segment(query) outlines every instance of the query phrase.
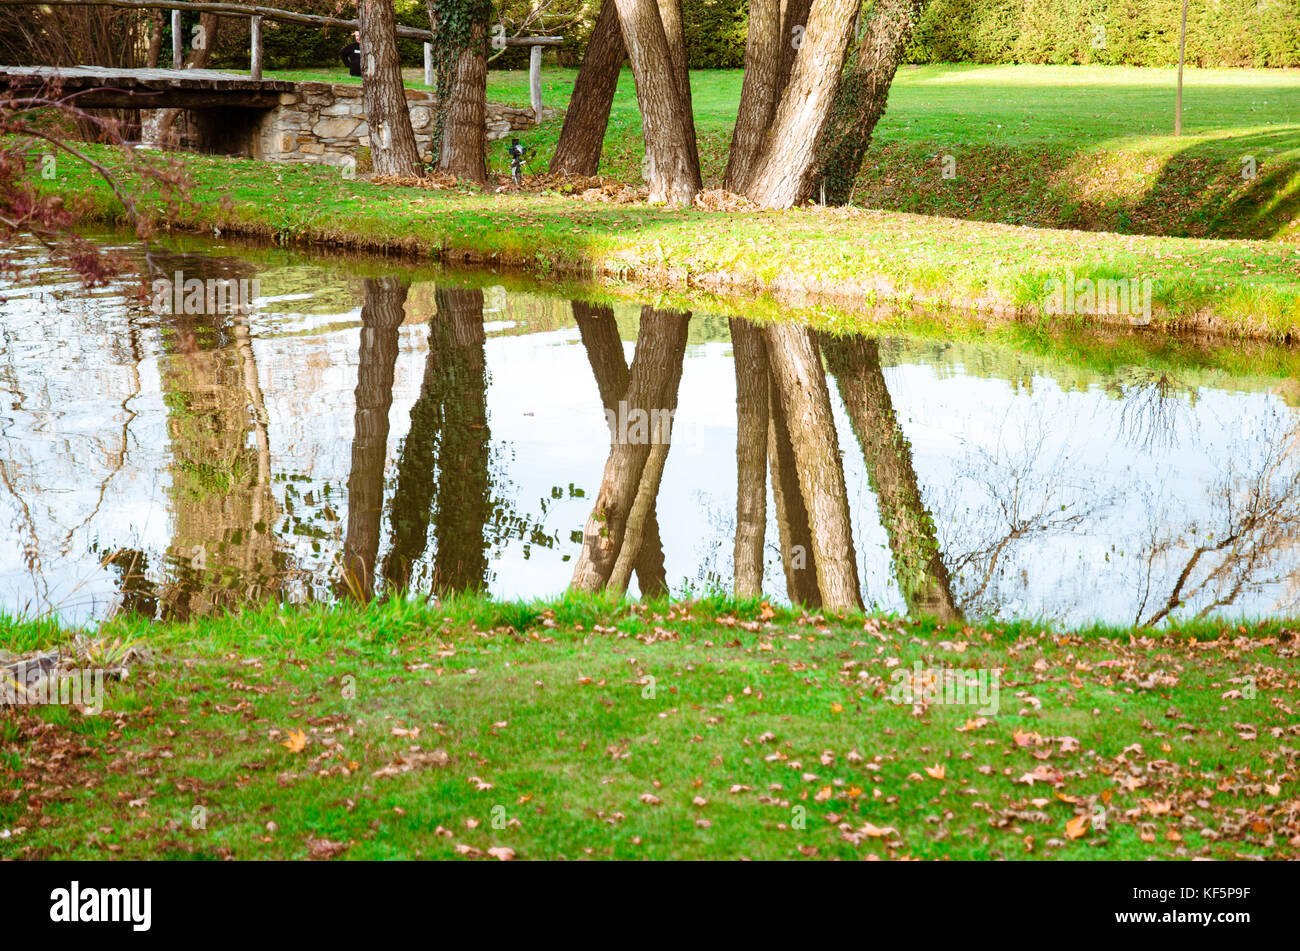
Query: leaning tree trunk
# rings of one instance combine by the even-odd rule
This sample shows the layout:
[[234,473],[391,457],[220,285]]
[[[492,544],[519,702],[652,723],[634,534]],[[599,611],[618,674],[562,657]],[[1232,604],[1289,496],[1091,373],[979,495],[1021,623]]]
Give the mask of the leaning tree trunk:
[[686,148],[695,178],[702,181],[696,133],[693,117],[693,108],[681,5],[681,0],[657,0],[660,18],[664,29],[676,85],[686,139]]
[[807,194],[815,164],[817,143],[826,124],[838,84],[859,0],[814,0],[803,42],[795,60],[790,80],[777,108],[766,145],[745,195],[759,205],[770,208],[788,208],[798,203]]
[[881,368],[877,343],[873,340],[823,337],[823,347],[831,373],[835,378],[866,463],[866,467],[892,551],[895,574],[910,613],[934,617],[945,623],[960,620],[961,616],[952,593],[949,573],[941,556],[933,519],[923,503],[908,441],[899,424]]
[[737,598],[757,597],[762,594],[766,519],[766,473],[767,463],[769,370],[762,330],[742,318],[730,318],[730,325],[737,390],[737,511],[733,561],[734,593]]
[[454,68],[439,161],[439,169],[460,178],[487,184],[486,153],[486,23],[475,23],[472,27],[470,43],[459,52]]
[[654,0],[615,0],[625,43],[634,74],[649,169],[649,201],[677,205],[690,205],[701,188],[697,157],[692,161],[689,139],[673,61],[660,12]]
[[623,60],[626,56],[615,0],[604,0],[580,67],[555,152],[548,170],[552,174],[597,175],[605,134]]
[[830,121],[821,141],[813,181],[824,181],[827,204],[844,204],[849,201],[875,127],[885,110],[891,85],[915,25],[928,5],[928,0],[877,0],[865,35],[859,45],[854,65],[843,78],[832,108]]
[[844,476],[825,375],[810,328],[776,323],[765,328],[769,360],[791,436],[800,488],[809,513],[818,584],[824,605],[835,612],[862,606]]
[[813,0],[787,0],[780,25],[780,47],[776,78],[776,94],[778,101],[789,82],[797,52],[804,40]]
[[777,80],[781,51],[781,0],[751,0],[741,96],[724,178],[724,189],[734,193],[743,193],[748,184],[754,164],[760,152],[774,113],[778,96]]
[[377,174],[404,177],[419,176],[419,156],[404,89],[396,41],[394,8],[391,0],[361,0],[357,7],[363,59],[363,101],[366,114],[374,169]]
[[400,328],[405,316],[404,306],[409,286],[407,281],[394,277],[366,279],[357,379],[351,467],[348,486],[348,514],[342,566],[344,592],[362,600],[369,600],[374,594],[374,570],[379,545],[389,421]]
[[[641,489],[653,446],[650,439],[638,440],[614,438],[593,509],[584,530],[583,548],[577,560],[570,586],[575,591],[599,591],[608,584],[623,548],[635,502]],[[625,399],[629,414],[638,409],[648,413],[674,408],[676,404],[676,386],[685,352],[689,315],[670,311],[657,311],[647,306],[642,309],[638,338]]]
[[[596,381],[604,409],[617,417],[618,403],[626,397],[629,379],[628,369],[613,310],[609,305],[594,305],[574,300],[572,304],[573,314]],[[647,514],[644,536],[635,566],[642,598],[656,598],[668,593],[664,554],[655,505]]]

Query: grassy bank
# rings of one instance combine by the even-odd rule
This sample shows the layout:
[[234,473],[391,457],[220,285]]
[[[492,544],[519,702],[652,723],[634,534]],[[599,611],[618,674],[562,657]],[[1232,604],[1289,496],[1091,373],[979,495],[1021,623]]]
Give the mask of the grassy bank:
[[[1300,844],[1294,754],[1295,632],[1286,625],[1203,624],[1170,632],[1048,631],[1030,624],[947,629],[884,618],[822,618],[722,599],[637,605],[571,597],[525,606],[457,597],[440,608],[401,599],[364,608],[275,610],[175,626],[114,621],[97,634],[147,648],[150,659],[107,687],[105,713],[87,716],[68,706],[16,707],[0,713],[0,853],[25,858],[355,858],[492,856],[527,858],[997,858],[1294,857]],[[899,670],[927,669],[1000,670],[996,711],[969,704],[898,702]],[[10,624],[3,640],[15,651],[67,641],[56,625]]]
[[[525,267],[542,274],[606,278],[645,288],[705,290],[743,309],[747,295],[768,291],[784,303],[818,300],[847,305],[863,324],[871,319],[864,311],[886,304],[974,309],[985,319],[1043,318],[1044,287],[1050,279],[1152,280],[1154,327],[1289,340],[1300,326],[1300,249],[1283,243],[1160,238],[1058,231],[853,209],[798,209],[786,212],[684,210],[586,200],[554,190],[538,193],[481,192],[476,189],[437,190],[350,181],[322,167],[271,166],[237,158],[195,157],[188,161],[196,184],[193,206],[161,215],[167,228],[252,235],[286,243],[405,254],[459,264]],[[107,187],[85,168],[64,160],[55,179],[41,185],[60,193],[86,224],[118,222],[122,208]],[[1086,314],[1050,320],[1054,323],[1095,320],[1129,325],[1130,317]]]
[[[1094,66],[988,66],[947,64],[903,69],[892,87],[889,105],[853,198],[862,207],[1032,226],[1143,234],[1300,240],[1300,72],[1281,70],[1187,70],[1183,137],[1172,136],[1175,72],[1165,69]],[[743,75],[738,69],[693,72],[692,95],[705,181],[716,188],[722,181]],[[633,79],[625,68],[616,93],[602,157],[601,174],[627,182],[639,182],[643,147]],[[529,104],[526,72],[490,71],[489,98],[522,107]],[[545,68],[544,103],[564,108],[571,94],[577,70]],[[522,136],[539,151],[535,169],[544,171],[559,135],[559,121]],[[283,72],[283,78],[358,82],[340,70]],[[503,142],[493,147],[494,168],[508,170]],[[407,70],[406,82],[424,89],[421,70]],[[1247,156],[1254,158],[1254,177],[1242,177]],[[944,156],[952,156],[953,178],[944,177]]]

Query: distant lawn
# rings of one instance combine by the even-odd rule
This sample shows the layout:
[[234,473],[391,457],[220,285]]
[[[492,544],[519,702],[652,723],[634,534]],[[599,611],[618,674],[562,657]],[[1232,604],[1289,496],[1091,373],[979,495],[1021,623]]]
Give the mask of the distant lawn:
[[[1300,71],[1190,69],[1185,74],[1184,137],[1173,138],[1174,70],[1100,66],[1010,66],[936,65],[901,70],[854,201],[859,205],[1000,222],[1145,233],[1300,239]],[[741,87],[741,70],[693,72],[692,95],[705,179],[714,186],[721,182]],[[602,174],[625,181],[639,181],[643,147],[633,79],[625,68],[614,103],[602,161]],[[529,103],[526,71],[489,71],[490,99],[523,106]],[[544,103],[553,106],[567,105],[577,70],[544,67]],[[538,149],[535,170],[544,170],[559,134],[558,121],[523,137]],[[342,69],[276,72],[277,77],[299,80],[360,82]],[[409,85],[424,88],[422,69],[404,71]],[[952,155],[957,177],[943,178],[943,155]],[[1254,157],[1257,177],[1242,178],[1245,157]],[[497,159],[504,165],[503,144],[496,145]]]
[[[1293,758],[1296,632],[1285,624],[1204,623],[1172,632],[1055,631],[1028,624],[945,629],[887,618],[809,616],[726,599],[635,605],[571,597],[543,604],[496,604],[460,597],[442,608],[402,599],[366,608],[255,610],[242,616],[168,626],[120,620],[99,633],[150,647],[154,661],[107,685],[106,713],[86,716],[67,706],[16,707],[0,712],[0,852],[18,858],[373,859],[408,858],[1100,859],[1296,857],[1300,841]],[[985,692],[910,701],[899,685],[919,668],[923,677],[961,671],[984,677]],[[69,633],[22,624],[4,637],[13,648],[64,641]]]

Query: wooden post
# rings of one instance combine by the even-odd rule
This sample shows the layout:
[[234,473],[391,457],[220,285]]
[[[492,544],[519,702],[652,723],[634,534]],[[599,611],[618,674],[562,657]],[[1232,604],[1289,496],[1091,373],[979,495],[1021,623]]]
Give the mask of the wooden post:
[[529,82],[531,103],[534,112],[536,124],[540,125],[542,118],[542,99],[541,70],[543,47],[537,43],[530,46]]
[[173,64],[173,68],[178,70],[182,67],[184,58],[181,28],[181,11],[173,8],[171,18]]
[[427,86],[432,87],[435,83],[433,61],[432,44],[427,42],[423,44],[424,70],[424,81]]
[[255,80],[262,80],[263,59],[262,17],[253,15],[250,19],[250,30],[251,60],[250,64],[251,78]]
[[1175,128],[1174,133],[1176,137],[1181,136],[1182,126],[1183,80],[1188,8],[1188,0],[1183,0],[1180,36],[1176,105]]

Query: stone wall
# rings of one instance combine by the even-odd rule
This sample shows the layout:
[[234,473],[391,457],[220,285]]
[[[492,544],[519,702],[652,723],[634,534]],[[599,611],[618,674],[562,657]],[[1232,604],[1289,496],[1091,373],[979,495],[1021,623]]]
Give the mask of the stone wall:
[[[370,132],[364,111],[361,85],[301,82],[294,93],[281,93],[279,106],[265,113],[253,134],[253,155],[262,160],[347,166],[351,164],[359,147],[370,147]],[[434,119],[434,94],[429,91],[406,89],[405,93],[419,153],[424,161],[432,162],[431,141]],[[488,102],[487,138],[490,142],[535,127],[533,110]],[[554,109],[543,107],[543,122],[557,114]]]

